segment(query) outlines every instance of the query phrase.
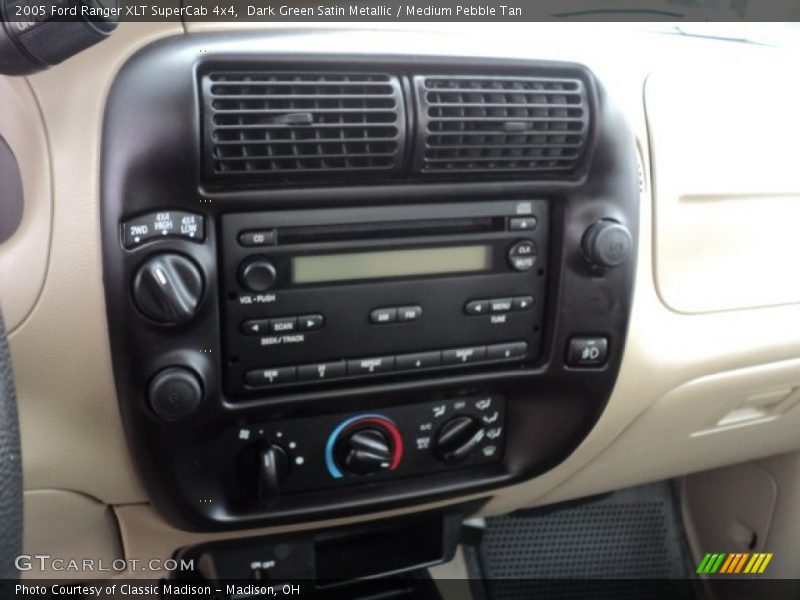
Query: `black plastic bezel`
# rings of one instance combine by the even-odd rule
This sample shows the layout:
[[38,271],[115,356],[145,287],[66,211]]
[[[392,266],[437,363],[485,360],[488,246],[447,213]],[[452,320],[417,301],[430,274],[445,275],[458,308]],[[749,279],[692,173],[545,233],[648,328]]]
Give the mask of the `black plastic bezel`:
[[[636,144],[626,120],[585,67],[568,63],[418,55],[287,54],[263,49],[281,45],[271,36],[255,33],[182,35],[157,41],[134,55],[120,71],[109,94],[104,124],[101,185],[104,277],[114,373],[127,438],[143,481],[155,506],[172,524],[191,530],[221,530],[359,514],[494,490],[541,474],[567,458],[596,423],[612,391],[622,358],[634,284],[635,260],[613,270],[599,271],[585,262],[579,241],[586,228],[601,218],[613,218],[628,228],[637,242],[639,200]],[[550,202],[549,276],[541,360],[535,365],[315,390],[285,395],[279,403],[254,399],[233,403],[221,392],[219,279],[219,219],[223,213],[342,206],[358,207],[408,203],[411,197],[417,203],[545,198]],[[201,184],[201,139],[197,72],[208,67],[235,63],[374,69],[385,67],[410,73],[421,72],[518,74],[576,72],[587,82],[593,114],[592,143],[582,171],[567,179],[431,180],[427,183],[405,178],[390,182],[304,187],[297,183],[278,188],[221,189]],[[330,414],[490,391],[507,398],[508,426],[504,460],[501,464],[379,484],[365,483],[335,492],[300,494],[258,511],[234,512],[226,504],[220,482],[210,481],[201,467],[213,440],[236,424],[300,417],[305,414]],[[162,328],[140,317],[129,293],[132,274],[147,256],[164,250],[188,254],[204,271],[209,288],[198,308],[197,320],[188,325]],[[205,396],[200,409],[190,418],[178,423],[161,422],[147,405],[146,388],[154,372],[171,365],[184,365],[201,374]],[[206,217],[207,237],[203,244],[176,239],[152,242],[128,251],[121,246],[119,223],[132,216],[156,209],[190,210]],[[562,363],[570,336],[595,334],[609,337],[609,361],[599,369],[569,369]]]

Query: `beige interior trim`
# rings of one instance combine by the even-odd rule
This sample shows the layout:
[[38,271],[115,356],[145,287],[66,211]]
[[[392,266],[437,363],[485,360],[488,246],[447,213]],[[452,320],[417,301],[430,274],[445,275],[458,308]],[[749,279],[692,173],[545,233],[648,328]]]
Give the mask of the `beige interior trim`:
[[[127,23],[109,39],[59,66],[29,78],[30,85],[38,100],[49,135],[52,161],[53,211],[52,249],[47,277],[38,302],[30,318],[9,336],[19,401],[25,488],[77,490],[107,503],[140,501],[146,498],[131,465],[120,420],[111,366],[102,277],[99,195],[100,139],[104,102],[113,76],[127,57],[139,47],[160,37],[182,32],[179,23]],[[27,258],[17,263],[19,269],[29,267]],[[36,264],[32,261],[29,268],[35,273]],[[36,106],[30,97],[27,104]]]
[[0,137],[4,138],[15,155],[21,173],[24,197],[23,216],[19,227],[10,239],[0,245],[0,307],[8,333],[12,333],[32,311],[44,283],[50,247],[51,217],[52,213],[51,167],[47,135],[37,101],[25,79],[0,76]]
[[[651,150],[656,160],[655,196],[657,233],[655,238],[656,280],[660,294],[667,306],[679,312],[696,313],[776,305],[800,301],[800,278],[791,275],[796,268],[797,224],[800,220],[800,170],[797,166],[796,140],[800,138],[800,118],[796,118],[800,97],[800,82],[794,77],[775,77],[790,66],[777,59],[766,68],[763,62],[740,61],[711,68],[700,67],[658,71],[649,78],[646,88],[646,104],[650,122]],[[757,90],[770,90],[763,103],[752,95]]]
[[[634,58],[625,48],[578,42],[574,28],[563,40],[564,28],[551,29],[550,38],[525,36],[525,26],[491,27],[494,43],[481,48],[463,47],[463,36],[444,36],[426,47],[426,51],[449,50],[461,44],[462,52],[582,61],[594,70],[631,122],[643,158],[645,183],[655,187],[655,207],[646,184],[641,209],[636,288],[629,334],[618,384],[599,423],[577,450],[559,466],[534,480],[499,491],[485,511],[489,515],[593,494],[618,487],[696,471],[800,448],[798,409],[783,404],[800,384],[800,329],[800,304],[786,304],[739,311],[714,300],[711,312],[688,314],[665,302],[662,289],[655,287],[662,268],[661,208],[684,210],[682,194],[731,194],[731,188],[716,183],[729,175],[718,169],[695,169],[686,186],[670,190],[663,183],[673,179],[675,163],[669,152],[661,153],[661,135],[668,136],[670,110],[654,110],[645,121],[643,99],[645,78],[651,71],[655,81],[669,81],[686,89],[693,79],[680,80],[672,72],[684,68],[712,70],[730,62],[750,69],[781,64],[776,51],[737,45],[714,45],[706,64],[699,64],[700,46],[692,43],[684,54],[643,45]],[[53,198],[50,264],[40,297],[29,317],[10,336],[19,396],[26,489],[76,490],[116,509],[127,553],[161,556],[198,537],[175,530],[153,513],[131,464],[119,414],[111,366],[102,281],[99,184],[100,138],[104,102],[114,74],[131,54],[150,41],[184,32],[177,23],[123,23],[110,39],[58,67],[28,80],[40,106],[50,144]],[[325,43],[341,51],[410,52],[427,38],[399,32],[348,33],[331,31]],[[787,178],[781,184],[753,178],[747,199],[700,203],[724,211],[735,205],[750,214],[761,195],[775,211],[789,204],[771,194],[798,192]],[[307,53],[309,37],[272,36],[263,43]],[[749,239],[755,253],[771,257],[776,247],[760,233]],[[711,238],[696,244],[697,256],[714,258],[718,242]],[[746,304],[771,304],[789,288],[773,287],[768,297],[746,299]],[[730,99],[742,114],[751,109],[749,97],[741,94]],[[678,300],[677,308],[698,310],[697,293]],[[756,152],[759,147],[740,140],[741,152]],[[720,144],[713,138],[696,144],[715,148]],[[719,425],[731,412],[740,422]],[[321,526],[313,521],[290,529]],[[748,415],[756,415],[750,423],[740,421]],[[657,151],[650,157],[649,141]]]
[[[122,544],[113,511],[110,507],[79,493],[57,490],[38,490],[24,492],[24,530],[23,553],[26,557],[21,574],[23,579],[46,578],[71,579],[101,579],[109,577],[109,572],[100,569],[112,568],[115,561],[123,558]],[[53,562],[61,559],[92,560],[92,569],[82,569],[83,563],[79,562],[80,568],[74,569],[67,563]],[[48,557],[54,560],[45,560],[48,568],[40,569],[42,563],[36,558],[26,559],[38,556]],[[27,571],[28,563],[32,568]]]

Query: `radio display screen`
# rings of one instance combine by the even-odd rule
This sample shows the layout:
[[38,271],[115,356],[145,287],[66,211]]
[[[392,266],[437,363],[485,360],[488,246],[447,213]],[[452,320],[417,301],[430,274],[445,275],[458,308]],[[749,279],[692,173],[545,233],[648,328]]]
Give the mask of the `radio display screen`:
[[292,279],[295,284],[317,283],[366,279],[371,279],[482,271],[490,269],[492,264],[492,245],[471,245],[467,246],[375,251],[337,254],[298,256],[292,259]]

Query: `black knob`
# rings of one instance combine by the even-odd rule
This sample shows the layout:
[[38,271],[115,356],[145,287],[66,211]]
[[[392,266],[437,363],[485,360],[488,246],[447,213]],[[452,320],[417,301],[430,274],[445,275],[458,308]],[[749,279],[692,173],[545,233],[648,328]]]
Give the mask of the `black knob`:
[[392,448],[387,433],[375,426],[357,430],[344,437],[339,444],[337,451],[338,461],[343,470],[356,475],[369,475],[389,469],[392,459]]
[[449,464],[456,464],[465,460],[481,442],[485,435],[485,431],[480,421],[473,417],[464,415],[454,417],[445,423],[440,429],[437,436],[434,450],[440,459]]
[[239,280],[242,286],[250,291],[260,293],[268,290],[274,284],[277,274],[275,267],[270,261],[262,258],[257,258],[248,260],[242,264],[239,274]]
[[[40,4],[39,11],[20,16],[16,11],[22,6],[35,11],[38,7],[31,3],[20,4],[9,2],[0,2],[0,73],[11,75],[30,74],[57,64],[107,38],[117,26],[111,10],[117,3],[106,3],[102,0],[51,0]],[[77,10],[77,16],[56,13],[54,9]],[[81,16],[86,9],[91,10],[94,16]]]
[[262,448],[259,454],[259,460],[257,478],[257,494],[260,501],[265,504],[270,504],[276,501],[279,496],[280,484],[288,474],[289,470],[289,460],[286,451],[280,446],[276,444],[270,444]]
[[238,462],[238,474],[243,484],[255,494],[260,502],[264,504],[272,504],[277,500],[280,494],[280,486],[289,473],[290,467],[288,454],[284,448],[278,444],[265,442],[252,445],[245,450],[241,455]]
[[154,321],[172,325],[187,322],[194,317],[204,289],[202,273],[195,263],[180,254],[166,253],[151,257],[140,267],[135,276],[133,284],[133,295],[136,305],[143,314]]
[[631,252],[632,244],[632,238],[628,229],[616,221],[605,219],[595,223],[585,231],[582,241],[582,246],[585,257],[592,264],[603,267],[612,268],[622,265],[628,258]]
[[184,367],[169,367],[157,373],[150,383],[148,391],[148,397],[152,408],[157,415],[167,421],[177,421],[185,418],[195,411],[200,404],[203,396],[203,389],[198,375],[193,371]]

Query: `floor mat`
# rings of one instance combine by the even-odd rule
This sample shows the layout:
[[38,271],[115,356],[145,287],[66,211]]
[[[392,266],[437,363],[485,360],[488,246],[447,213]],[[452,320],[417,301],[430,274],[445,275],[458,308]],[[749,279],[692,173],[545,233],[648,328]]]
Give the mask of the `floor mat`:
[[572,506],[555,511],[488,519],[475,562],[471,560],[473,576],[485,579],[487,594],[491,600],[554,599],[559,598],[693,598],[687,570],[682,526],[669,483],[663,482],[620,491],[594,502]]

